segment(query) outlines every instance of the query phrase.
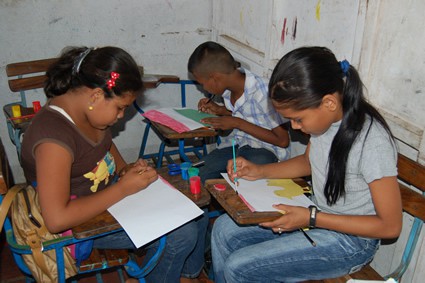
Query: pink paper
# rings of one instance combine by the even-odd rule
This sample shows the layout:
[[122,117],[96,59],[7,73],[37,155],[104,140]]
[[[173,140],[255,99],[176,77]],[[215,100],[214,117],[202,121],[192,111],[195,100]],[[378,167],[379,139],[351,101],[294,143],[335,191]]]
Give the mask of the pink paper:
[[141,115],[152,121],[159,123],[168,127],[179,133],[190,131],[190,129],[185,125],[165,114],[161,112],[154,110],[150,110]]

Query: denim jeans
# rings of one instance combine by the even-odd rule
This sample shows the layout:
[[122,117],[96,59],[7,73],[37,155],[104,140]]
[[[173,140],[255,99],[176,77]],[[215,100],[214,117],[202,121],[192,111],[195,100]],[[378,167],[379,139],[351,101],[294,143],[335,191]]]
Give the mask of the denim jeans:
[[[205,180],[210,179],[222,179],[221,173],[226,173],[226,168],[228,160],[233,158],[233,147],[225,147],[227,148],[217,149],[213,150],[212,152],[202,158],[205,162],[204,166],[200,167],[199,175],[203,184]],[[277,162],[278,160],[274,153],[266,149],[260,148],[253,148],[247,145],[242,147],[237,147],[236,156],[240,156],[256,164],[264,164]]]
[[[206,232],[208,224],[208,218],[207,211],[204,209],[204,214],[167,234],[166,246],[163,254],[155,268],[145,278],[147,282],[160,283],[160,282],[169,283],[179,282],[180,277],[195,278],[199,276],[204,264],[204,255]],[[135,246],[125,232],[120,232],[109,235],[94,240],[93,248],[101,249],[135,249]],[[143,264],[146,264],[149,259],[153,256],[157,249],[159,244],[158,239],[144,247],[147,251]]]
[[315,280],[338,277],[356,271],[366,264],[371,261],[380,244],[378,239],[367,239],[323,229],[313,229],[305,232],[316,242],[317,246],[313,247],[300,230],[279,235],[269,230],[256,225],[248,226],[239,226],[225,213],[214,222],[212,237],[212,255],[215,283],[252,282],[297,282],[307,280]]

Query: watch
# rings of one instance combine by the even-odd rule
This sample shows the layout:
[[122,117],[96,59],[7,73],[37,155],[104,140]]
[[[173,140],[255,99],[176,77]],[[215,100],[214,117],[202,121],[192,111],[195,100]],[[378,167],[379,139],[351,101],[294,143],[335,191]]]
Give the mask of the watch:
[[315,228],[316,226],[316,218],[318,210],[316,206],[312,205],[308,207],[310,212],[309,228]]

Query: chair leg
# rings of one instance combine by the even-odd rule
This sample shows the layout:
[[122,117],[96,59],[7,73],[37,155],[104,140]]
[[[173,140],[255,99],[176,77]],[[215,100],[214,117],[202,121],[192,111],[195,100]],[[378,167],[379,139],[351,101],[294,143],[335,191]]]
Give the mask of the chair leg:
[[385,280],[392,278],[400,282],[400,281],[408,266],[411,260],[416,247],[423,224],[422,220],[418,218],[415,217],[413,224],[411,228],[408,240],[406,244],[405,250],[402,256],[402,259],[400,265],[390,274],[384,277]]
[[158,154],[157,168],[161,168],[162,167],[162,163],[165,151],[165,142],[161,142]]
[[166,242],[166,236],[162,236],[159,241],[159,244],[158,249],[154,255],[152,257],[146,264],[146,265],[141,268],[137,263],[135,260],[129,260],[125,266],[125,268],[127,272],[130,276],[135,278],[139,278],[139,282],[145,282],[144,277],[156,266],[162,255],[165,248]]
[[123,270],[121,268],[117,270],[118,275],[121,283],[125,283],[125,279],[123,274]]
[[143,137],[140,150],[139,153],[139,158],[144,158],[144,154],[148,138],[149,134],[149,133],[151,126],[150,122],[147,122],[143,136]]
[[101,272],[97,272],[96,275],[96,281],[99,283],[103,283],[103,280]]

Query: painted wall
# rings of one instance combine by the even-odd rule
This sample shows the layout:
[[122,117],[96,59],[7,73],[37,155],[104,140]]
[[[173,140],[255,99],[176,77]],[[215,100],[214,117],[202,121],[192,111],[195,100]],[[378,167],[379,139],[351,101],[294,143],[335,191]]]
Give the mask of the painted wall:
[[[10,92],[5,73],[5,67],[8,63],[56,57],[65,46],[99,46],[112,45],[122,47],[135,57],[137,62],[144,66],[145,73],[178,75],[182,78],[187,78],[187,60],[194,48],[202,42],[211,39],[212,1],[204,0],[156,1],[142,0],[117,1],[113,0],[92,1],[72,0],[44,1],[40,0],[2,0],[0,4],[0,72],[0,105],[18,100],[18,95]],[[133,161],[139,150],[144,123],[138,114],[131,110],[126,116],[126,120],[114,126],[115,140],[127,161]],[[147,91],[143,104],[146,109],[176,105],[180,105],[180,88],[175,85],[164,85],[153,91]],[[0,134],[11,162],[16,181],[24,181],[15,150],[9,139],[4,115],[0,115]],[[188,91],[188,106],[195,106],[202,93],[191,87]],[[28,101],[37,100],[45,101],[43,92],[34,92]],[[148,150],[157,150],[156,146],[151,146]],[[150,145],[158,142],[153,138]]]

